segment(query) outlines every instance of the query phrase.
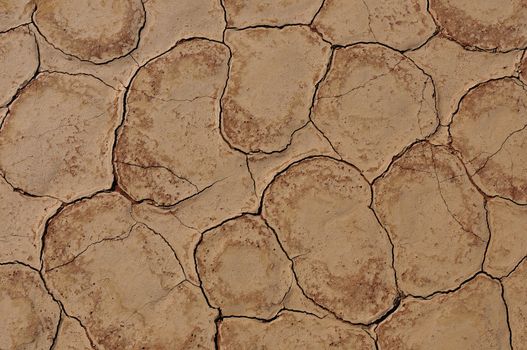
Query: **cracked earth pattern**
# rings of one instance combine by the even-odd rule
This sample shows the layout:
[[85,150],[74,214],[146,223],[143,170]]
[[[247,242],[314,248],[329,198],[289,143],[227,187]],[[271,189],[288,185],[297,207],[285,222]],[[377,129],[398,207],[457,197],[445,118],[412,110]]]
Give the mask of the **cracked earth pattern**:
[[53,349],[57,350],[176,349],[527,350],[527,0],[125,0],[0,0],[0,350]]

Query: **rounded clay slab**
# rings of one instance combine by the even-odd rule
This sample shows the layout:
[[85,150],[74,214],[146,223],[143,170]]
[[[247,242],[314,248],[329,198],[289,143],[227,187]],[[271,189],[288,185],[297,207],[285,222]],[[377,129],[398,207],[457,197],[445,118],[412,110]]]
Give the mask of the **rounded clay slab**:
[[18,261],[29,265],[35,268],[39,268],[40,264],[41,238],[45,228],[47,220],[53,215],[60,206],[60,202],[56,199],[43,197],[30,197],[22,194],[14,190],[4,179],[0,177],[0,218],[2,218],[2,224],[0,227],[0,240],[1,244],[0,255],[0,262],[13,261]]
[[527,234],[524,233],[527,226],[527,206],[521,206],[500,198],[488,199],[487,206],[489,227],[492,234],[485,256],[484,268],[486,272],[495,277],[502,277],[510,273],[527,254]]
[[309,297],[341,318],[353,322],[367,323],[372,322],[393,307],[397,294],[392,263],[391,246],[387,235],[370,209],[371,191],[369,185],[355,168],[345,163],[329,158],[319,157],[305,160],[293,165],[276,178],[264,194],[263,216],[274,229],[285,251],[294,262],[293,266],[300,286]]
[[452,114],[457,110],[460,100],[469,89],[485,81],[515,74],[517,63],[523,52],[516,51],[505,53],[496,53],[466,50],[459,44],[450,40],[443,35],[437,35],[417,50],[404,53],[432,77],[436,89],[437,99],[437,107],[442,125],[448,125],[452,118]]
[[469,92],[461,102],[458,112],[454,116],[450,129],[453,141],[452,146],[461,153],[462,158],[475,182],[485,194],[504,197],[523,204],[527,204],[527,89],[518,80],[510,78],[490,81],[480,85]]
[[81,1],[59,0],[37,0],[37,9],[33,16],[35,24],[44,37],[55,47],[67,54],[74,56],[82,60],[90,61],[98,64],[107,62],[130,53],[136,46],[139,40],[140,31],[145,21],[145,11],[141,0],[85,0]]
[[435,109],[434,86],[431,79],[426,75],[409,59],[397,52],[376,44],[363,44],[336,50],[329,73],[321,84],[316,96],[312,120],[328,138],[342,157],[362,170],[368,179],[374,178],[382,173],[389,165],[393,157],[414,141],[424,138],[434,131],[438,123]]
[[487,1],[449,0],[430,0],[430,11],[448,36],[465,46],[487,50],[505,51],[527,47],[527,25],[527,0],[491,0]]
[[230,177],[247,171],[245,156],[239,152],[230,149],[221,137],[219,130],[219,99],[225,85],[228,67],[228,50],[225,45],[201,39],[183,41],[173,49],[141,68],[132,83],[126,101],[127,111],[117,144],[115,153],[118,182],[124,191],[137,200],[148,200],[160,205],[172,205],[207,189]]
[[93,77],[85,75],[72,75],[60,73],[40,73],[20,94],[10,107],[10,112],[6,118],[0,134],[0,168],[9,182],[15,186],[35,195],[54,197],[67,202],[111,187],[113,179],[111,156],[115,129],[119,123],[120,113],[120,100],[118,92]]
[[478,192],[469,179],[462,164],[448,148],[421,142],[404,153],[402,157],[395,161],[387,174],[374,183],[374,197],[375,209],[381,221],[388,231],[394,245],[395,263],[399,286],[403,292],[414,295],[425,296],[441,290],[455,289],[462,282],[480,270],[489,237],[483,196]]
[[203,238],[196,251],[196,259],[199,274],[203,283],[203,287],[212,305],[220,307],[223,315],[236,315],[266,318],[271,318],[281,309],[281,305],[293,282],[293,276],[290,262],[281,249],[272,231],[268,228],[260,217],[245,215],[230,221],[205,233]]
[[112,181],[111,150],[114,130],[118,122],[119,99],[116,92],[98,80],[89,76],[81,75],[76,76],[59,73],[42,73],[24,89],[11,106],[10,113],[6,119],[0,137],[0,167],[12,184],[36,195],[56,197],[64,201],[69,201],[111,186]]

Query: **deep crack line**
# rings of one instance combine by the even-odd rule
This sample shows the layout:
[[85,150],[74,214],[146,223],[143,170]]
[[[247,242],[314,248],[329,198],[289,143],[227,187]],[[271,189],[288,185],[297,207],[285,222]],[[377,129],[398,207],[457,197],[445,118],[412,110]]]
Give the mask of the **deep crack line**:
[[256,186],[256,182],[250,167],[249,156],[247,155],[245,155],[246,165],[247,169],[252,181],[253,189],[254,194],[256,199],[259,200],[259,196],[258,195]]
[[313,16],[310,22],[309,21],[309,26],[313,27],[313,24],[316,18],[320,13],[324,7],[326,0],[322,0],[319,7]]
[[63,321],[63,314],[62,310],[59,305],[59,318],[54,336],[52,340],[52,345],[51,343],[50,350],[51,350],[55,349],[57,341]]
[[513,341],[513,334],[511,326],[510,318],[510,314],[509,307],[506,300],[505,293],[505,288],[502,280],[498,280],[501,290],[501,298],[503,302],[505,309],[506,315],[506,319],[508,330],[509,341],[510,349],[514,350]]

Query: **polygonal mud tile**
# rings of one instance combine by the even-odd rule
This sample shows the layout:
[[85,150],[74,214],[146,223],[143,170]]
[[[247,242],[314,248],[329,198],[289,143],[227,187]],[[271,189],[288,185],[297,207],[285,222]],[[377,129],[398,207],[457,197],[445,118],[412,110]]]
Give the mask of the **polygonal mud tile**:
[[439,115],[442,124],[447,125],[452,120],[452,115],[457,109],[460,99],[471,87],[488,80],[513,75],[521,56],[521,52],[495,53],[465,50],[462,46],[440,35],[432,39],[420,49],[405,54],[432,76],[436,89]]
[[304,160],[291,166],[283,173],[277,177],[264,194],[263,215],[271,227],[275,229],[282,246],[294,263],[294,268],[300,286],[309,298],[347,321],[365,323],[373,322],[392,307],[397,296],[394,274],[391,264],[392,258],[390,242],[385,232],[370,209],[371,191],[369,185],[356,169],[346,163],[323,157]]
[[423,0],[400,1],[394,0],[385,1],[373,0],[326,0],[320,12],[313,22],[314,27],[323,34],[325,38],[334,44],[345,45],[361,42],[376,42],[384,44],[399,50],[405,50],[419,46],[435,33],[436,27],[434,21],[427,11],[427,2]]
[[106,349],[135,349],[146,346],[158,349],[185,348],[213,348],[215,311],[208,306],[200,289],[186,280],[177,257],[163,237],[141,224],[131,224],[129,205],[119,194],[105,194],[70,205],[52,220],[46,237],[44,253],[45,269],[44,275],[52,292],[63,304],[67,313],[78,318],[86,328],[89,336],[97,346]]
[[116,193],[101,193],[90,198],[81,200],[64,208],[61,212],[50,220],[46,231],[44,253],[45,253],[44,268],[50,270],[66,264],[90,247],[93,242],[101,242],[127,236],[135,222],[130,213],[131,205],[124,197]]
[[462,100],[458,111],[454,116],[450,129],[453,139],[452,146],[459,151],[468,169],[477,185],[488,195],[497,195],[508,198],[521,203],[527,204],[527,88],[518,79],[506,78],[505,79],[490,81],[479,86],[469,92]]
[[279,311],[286,295],[293,284],[294,278],[291,268],[291,263],[283,251],[271,230],[260,217],[245,215],[227,222],[219,227],[206,232],[196,251],[197,268],[205,291],[212,305],[218,307],[222,310],[222,315],[246,316],[264,318],[271,318]]
[[111,157],[115,129],[119,123],[121,99],[118,92],[93,77],[84,75],[71,75],[60,73],[42,73],[25,88],[10,106],[10,112],[4,121],[0,136],[0,167],[8,181],[16,187],[35,195],[55,197],[63,201],[70,201],[110,187],[113,180]]
[[0,106],[4,106],[9,102],[19,89],[21,89],[35,74],[39,63],[37,47],[35,39],[26,27],[21,27],[0,35]]
[[515,350],[523,350],[527,349],[527,274],[527,259],[524,259],[523,261],[510,276],[506,277],[503,281],[504,294],[503,295],[508,307],[509,315],[509,319],[512,336],[512,345]]
[[77,58],[99,64],[107,62],[130,53],[138,44],[141,30],[145,22],[145,13],[144,6],[141,0],[120,1],[116,0],[98,0],[75,2],[64,0],[38,0],[36,10],[34,14],[34,22],[40,32],[53,46],[62,51]]
[[[119,186],[135,200],[148,200],[160,205],[173,205],[199,193],[207,195],[221,187],[224,182],[245,177],[250,179],[244,155],[229,148],[222,138],[219,131],[219,99],[227,77],[228,50],[224,45],[206,40],[198,39],[183,42],[170,51],[140,69],[133,81],[126,102],[126,111],[125,121],[116,146],[116,164]],[[231,192],[253,191],[252,183],[248,183],[249,188],[241,186]]]
[[232,51],[229,78],[222,102],[222,131],[230,145],[246,152],[270,152],[284,149],[290,141],[291,134],[309,121],[310,108],[316,84],[323,76],[330,54],[330,46],[306,26],[294,26],[281,28],[259,28],[243,30],[227,30],[225,40]]
[[388,231],[394,245],[395,263],[399,285],[403,292],[414,295],[425,296],[438,291],[456,288],[462,282],[480,270],[489,237],[483,197],[475,188],[466,174],[463,165],[447,147],[435,146],[423,142],[414,146],[398,159],[384,176],[374,183],[374,197],[375,209],[381,221]]
[[313,113],[313,121],[322,132],[326,135],[340,155],[363,171],[368,179],[375,178],[387,168],[392,158],[413,141],[424,138],[434,131],[438,123],[435,110],[434,87],[431,79],[427,76],[411,61],[400,53],[376,44],[360,45],[337,50],[334,55],[330,70],[317,93]]
[[300,349],[313,350],[322,349],[371,350],[376,349],[374,341],[365,330],[330,318],[319,318],[315,316],[301,313],[284,311],[280,313],[278,317],[270,322],[263,323],[261,321],[243,318],[226,318],[219,324],[218,346],[223,349],[274,349],[279,350]]
[[484,350],[509,349],[509,333],[507,325],[507,313],[501,295],[501,287],[499,283],[483,275],[479,275],[456,291],[451,293],[437,295],[428,300],[424,300],[410,297],[402,301],[401,305],[397,310],[378,326],[377,330],[379,350],[403,349],[414,350],[473,349]]
[[483,2],[475,1],[440,0],[431,0],[429,5],[431,13],[439,23],[445,34],[465,46],[487,50],[507,51],[513,49],[527,47],[527,29],[524,25],[527,21],[527,8],[525,0],[487,1]]
[[0,262],[17,261],[27,264],[35,268],[40,268],[41,238],[44,232],[44,228],[47,221],[56,211],[60,207],[60,202],[52,198],[43,198],[30,197],[17,192],[0,176],[0,216],[2,219],[2,224],[0,228]]
[[52,346],[60,316],[60,310],[59,306],[48,293],[38,273],[30,268],[15,264],[0,265],[0,312],[2,316],[0,320],[0,349],[48,349]]
[[270,25],[279,26],[289,24],[309,24],[322,4],[323,0],[297,0],[293,1],[271,0],[224,0],[223,3],[225,7],[227,18],[227,25],[230,27],[244,27],[260,25]]
[[527,236],[526,232],[527,224],[527,207],[518,205],[506,200],[497,198],[491,199],[487,202],[488,219],[491,235],[489,245],[486,254],[484,266],[485,271],[494,276],[499,277],[509,274],[523,257],[527,256]]

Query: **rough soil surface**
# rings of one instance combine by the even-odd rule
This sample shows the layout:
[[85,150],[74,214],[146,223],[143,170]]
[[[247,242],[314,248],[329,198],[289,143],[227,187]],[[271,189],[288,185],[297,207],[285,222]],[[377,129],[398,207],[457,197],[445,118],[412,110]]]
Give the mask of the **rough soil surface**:
[[92,344],[87,336],[86,331],[83,329],[78,320],[74,319],[70,317],[66,317],[62,319],[62,320],[55,344],[55,349],[60,350],[89,350],[93,349]]
[[0,349],[19,350],[325,349],[378,350],[527,350],[527,1],[381,0],[0,0]]

